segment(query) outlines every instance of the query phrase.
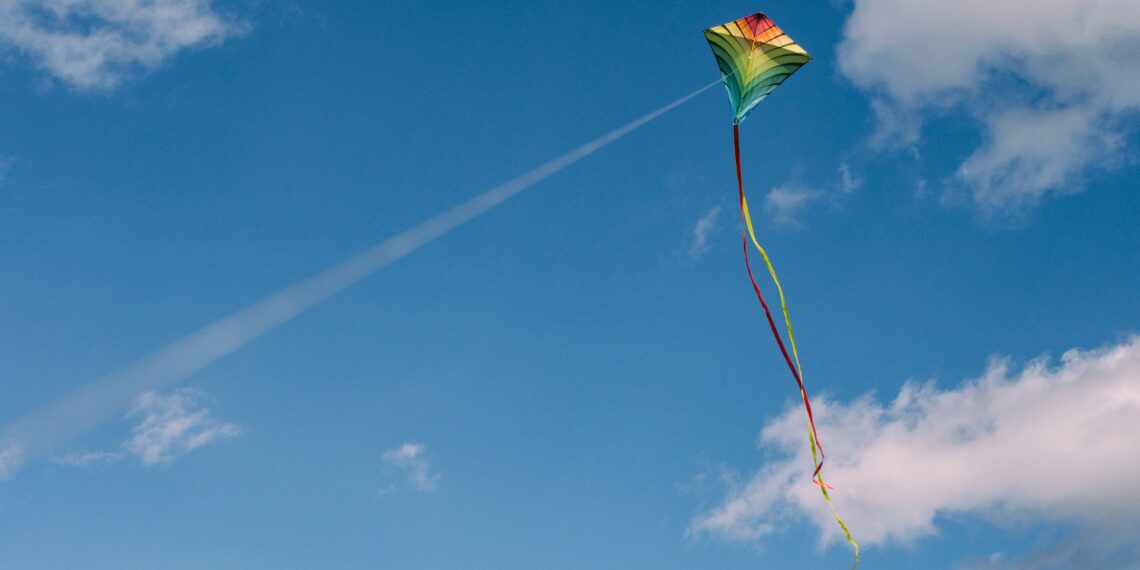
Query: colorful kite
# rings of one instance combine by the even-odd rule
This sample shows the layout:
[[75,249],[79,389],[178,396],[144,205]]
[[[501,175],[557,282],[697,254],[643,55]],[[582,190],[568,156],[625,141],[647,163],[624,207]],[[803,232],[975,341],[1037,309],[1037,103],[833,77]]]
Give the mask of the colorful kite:
[[[761,12],[741,19],[705,30],[704,34],[718,62],[733,110],[733,135],[741,217],[743,225],[742,236],[745,263],[750,281],[764,312],[773,335],[787,365],[798,386],[805,408],[809,439],[814,466],[812,480],[820,489],[847,539],[855,549],[855,565],[858,565],[859,547],[832,504],[822,472],[824,452],[818,437],[811,406],[804,384],[802,371],[783,290],[768,255],[756,238],[743,187],[740,155],[739,126],[756,106],[789,76],[813,58]],[[749,263],[749,238],[762,257],[775,284],[780,300],[787,332],[792,352],[790,357]]]

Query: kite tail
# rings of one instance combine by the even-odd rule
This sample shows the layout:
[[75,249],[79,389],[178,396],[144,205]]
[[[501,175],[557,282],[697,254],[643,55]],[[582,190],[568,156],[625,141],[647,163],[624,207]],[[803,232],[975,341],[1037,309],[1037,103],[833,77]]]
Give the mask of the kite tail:
[[[766,252],[756,242],[745,195],[743,189],[739,139],[739,126],[734,124],[734,146],[739,193],[739,204],[742,222],[742,243],[747,272],[756,295],[763,309],[774,338],[799,388],[804,403],[808,421],[809,438],[813,457],[813,482],[822,468],[823,460],[823,450],[818,438],[811,406],[800,373],[798,353],[794,362],[788,352],[766,302],[754,277],[750,264],[748,242],[751,235],[754,244],[760,251],[766,263],[771,268]],[[777,285],[784,308],[785,322],[790,324],[782,291],[777,281]]]
[[[750,214],[743,188],[739,138],[739,124],[733,124],[735,162],[738,181],[740,211],[743,225],[742,232],[742,243],[747,272],[754,291],[762,307],[773,335],[789,369],[797,383],[804,404],[808,426],[808,434],[814,469],[812,481],[819,486],[823,496],[833,513],[848,542],[853,546],[855,558],[853,568],[858,567],[859,555],[859,546],[850,533],[846,525],[835,508],[828,492],[832,487],[823,481],[822,470],[825,457],[823,448],[819,439],[810,402],[802,378],[802,371],[785,297],[774,268],[766,252],[756,239]],[[748,244],[749,238],[761,255],[777,288],[792,350],[792,357],[790,357],[766,302],[755,279],[750,265]]]

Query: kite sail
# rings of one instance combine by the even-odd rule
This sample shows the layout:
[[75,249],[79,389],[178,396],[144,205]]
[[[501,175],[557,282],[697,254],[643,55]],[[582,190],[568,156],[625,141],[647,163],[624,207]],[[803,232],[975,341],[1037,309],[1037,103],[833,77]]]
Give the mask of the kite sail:
[[[812,480],[818,486],[848,541],[854,547],[856,567],[859,559],[859,547],[833,505],[828,490],[832,488],[823,481],[824,451],[818,437],[811,406],[806,390],[785,296],[770,258],[756,237],[743,187],[740,153],[739,127],[756,106],[788,77],[813,58],[761,12],[747,17],[705,30],[704,34],[718,63],[733,111],[733,129],[735,160],[742,225],[742,239],[747,273],[776,342],[799,389],[806,413],[808,437],[814,465]],[[749,260],[749,240],[757,250],[765,263],[778,293],[791,351],[790,356],[768,306],[754,277]]]

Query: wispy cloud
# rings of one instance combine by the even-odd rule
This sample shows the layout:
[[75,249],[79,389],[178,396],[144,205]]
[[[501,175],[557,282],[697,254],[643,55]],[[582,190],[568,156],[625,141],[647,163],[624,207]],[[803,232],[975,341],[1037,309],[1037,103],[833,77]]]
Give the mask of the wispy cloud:
[[71,452],[59,456],[53,457],[51,461],[57,464],[76,467],[86,467],[94,465],[107,464],[115,463],[125,458],[127,454],[122,451],[96,451],[92,452]]
[[[1045,359],[1032,361],[1016,372],[1007,360],[995,360],[982,376],[951,389],[940,389],[932,383],[906,383],[892,402],[884,406],[868,396],[846,404],[821,398],[814,407],[821,437],[828,446],[828,481],[835,485],[834,502],[863,545],[905,543],[936,532],[936,516],[957,513],[996,517],[1029,515],[1036,520],[1058,521],[1090,528],[1113,519],[1137,520],[1140,515],[1140,449],[1134,435],[1140,432],[1140,336],[1123,342],[1094,351],[1068,351],[1055,367]],[[786,456],[761,468],[748,482],[733,489],[723,503],[694,519],[691,530],[737,540],[754,540],[773,532],[789,520],[804,517],[819,529],[825,545],[843,539],[804,466],[812,464],[803,440],[803,415],[793,408],[764,427],[760,443]]]
[[696,259],[704,255],[709,249],[708,238],[716,231],[718,219],[722,211],[721,205],[711,207],[697,222],[693,231],[693,238],[687,253],[690,258]]
[[20,52],[52,76],[78,89],[85,90],[114,88],[132,71],[156,68],[182,50],[218,44],[245,29],[241,23],[216,11],[211,0],[0,0],[0,42]]
[[[383,462],[404,472],[407,482],[418,491],[430,491],[435,488],[440,478],[440,474],[431,472],[430,464],[425,456],[425,445],[414,442],[406,442],[400,447],[383,452],[381,458]],[[383,494],[395,489],[391,485],[382,491]]]
[[863,183],[863,179],[853,174],[850,167],[846,162],[841,162],[838,168],[840,176],[840,185],[839,189],[842,194],[852,194],[862,187]]
[[9,480],[18,469],[22,466],[23,460],[23,450],[18,444],[10,443],[0,449],[0,481]]
[[[845,26],[843,40],[838,48],[840,71],[874,96],[873,106],[880,123],[874,142],[907,145],[919,139],[924,114],[960,105],[976,116],[984,130],[983,142],[949,180],[951,191],[964,193],[987,216],[1020,217],[1036,206],[1045,195],[1080,191],[1084,172],[1109,167],[1120,157],[1128,123],[1140,109],[1140,33],[1140,3],[1129,0],[1009,0],[997,3],[974,0],[954,2],[918,2],[910,0],[854,0],[854,9]],[[962,30],[969,30],[969,41],[963,41]]]
[[128,417],[137,419],[138,423],[133,427],[131,436],[115,451],[74,452],[53,457],[52,461],[57,464],[80,467],[114,463],[132,456],[137,457],[142,464],[150,466],[168,463],[194,450],[213,442],[239,435],[242,431],[237,425],[219,421],[212,411],[213,398],[196,388],[181,388],[165,394],[147,392],[138,397]]
[[167,463],[193,450],[218,440],[237,436],[241,431],[238,425],[217,421],[209,407],[212,399],[205,393],[193,388],[182,388],[165,395],[154,392],[145,393],[137,399],[130,416],[139,418],[139,422],[133,430],[132,436],[123,446],[125,450],[139,457],[144,465]]
[[809,205],[823,196],[821,192],[811,190],[795,184],[785,184],[774,188],[766,195],[764,204],[765,210],[776,224],[795,227],[801,227],[802,223],[797,216]]

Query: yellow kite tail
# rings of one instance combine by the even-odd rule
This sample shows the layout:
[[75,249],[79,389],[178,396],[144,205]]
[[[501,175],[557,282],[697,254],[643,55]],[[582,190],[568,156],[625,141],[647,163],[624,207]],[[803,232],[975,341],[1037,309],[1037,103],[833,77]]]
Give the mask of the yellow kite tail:
[[803,373],[794,336],[793,329],[784,293],[773,265],[767,253],[757,240],[746,199],[741,188],[741,204],[746,228],[752,243],[761,255],[777,289],[793,355],[800,382],[799,387],[807,412],[807,428],[815,473],[813,478],[843,532],[846,539],[853,547],[855,559],[853,569],[858,567],[860,547],[836,509],[828,492],[829,487],[823,479],[821,458],[822,450],[818,443],[807,395],[803,383]]

